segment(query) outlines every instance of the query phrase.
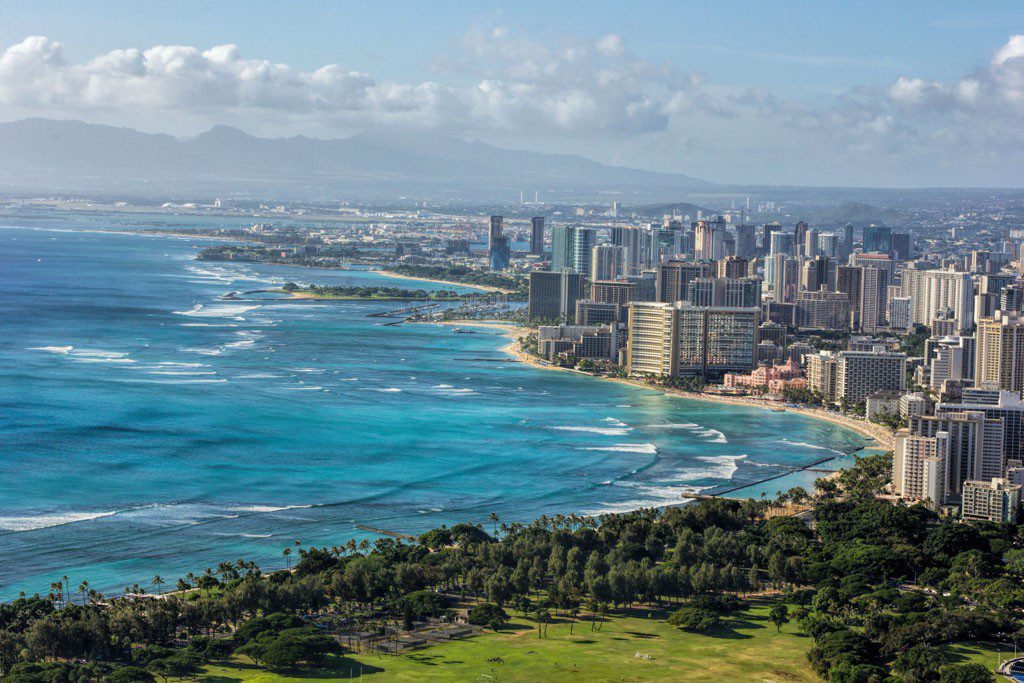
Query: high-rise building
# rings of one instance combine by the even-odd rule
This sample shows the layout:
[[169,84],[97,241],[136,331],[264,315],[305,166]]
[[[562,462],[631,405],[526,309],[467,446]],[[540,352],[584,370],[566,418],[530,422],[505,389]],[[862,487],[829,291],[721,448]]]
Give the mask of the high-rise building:
[[906,261],[914,258],[913,249],[913,241],[911,233],[892,233],[891,238],[891,251],[893,258],[899,261]]
[[943,310],[952,309],[952,319],[957,320],[958,332],[968,331],[973,323],[973,281],[968,273],[943,270],[927,270],[905,269],[902,275],[901,284],[901,295],[913,299],[914,323],[930,326]]
[[850,318],[850,302],[845,293],[820,290],[818,291],[805,291],[798,294],[796,301],[796,327],[804,329],[819,329],[841,331],[849,330]]
[[511,255],[510,245],[508,237],[503,236],[503,216],[491,215],[488,236],[488,254],[489,266],[491,270],[503,270],[508,267]]
[[612,303],[624,307],[633,300],[633,295],[637,285],[633,282],[625,281],[605,281],[595,280],[591,286],[591,300],[595,302],[606,303]]
[[742,259],[750,260],[756,257],[757,253],[755,227],[752,225],[740,225],[736,227],[735,250],[736,256]]
[[759,310],[718,307],[697,307],[687,303],[670,304],[662,303],[633,303],[630,307],[630,328],[627,346],[627,372],[632,375],[706,376],[748,370],[756,365],[757,337]]
[[836,290],[846,294],[850,301],[852,318],[851,327],[855,329],[860,329],[860,317],[863,270],[859,267],[846,265],[837,267],[836,272]]
[[803,253],[806,258],[813,258],[820,255],[820,245],[819,240],[820,232],[810,229],[805,232],[803,247]]
[[582,326],[617,325],[620,321],[623,309],[618,304],[589,301],[580,299],[576,304],[575,323]]
[[711,270],[711,264],[704,262],[669,260],[659,265],[657,271],[657,298],[659,302],[668,303],[684,300],[687,294],[689,282],[700,277],[709,277]]
[[837,387],[838,357],[834,352],[822,351],[816,354],[809,354],[804,357],[806,366],[807,388],[821,396],[823,401],[834,403],[837,399]]
[[804,259],[802,263],[801,282],[801,288],[810,291],[816,291],[828,287],[832,278],[832,266],[831,262],[827,257],[819,256],[814,256],[816,257]]
[[834,259],[841,256],[839,241],[837,235],[833,233],[823,233],[818,236],[818,250],[820,254],[829,258]]
[[885,326],[885,315],[887,311],[887,304],[886,297],[887,293],[889,272],[880,268],[868,267],[862,267],[861,307],[859,312],[860,330],[866,332],[875,332]]
[[844,401],[851,405],[862,402],[870,395],[880,391],[903,391],[906,387],[906,373],[907,355],[891,352],[880,346],[871,352],[855,351],[843,351],[838,354],[838,364],[836,380],[836,391],[837,401]]
[[761,295],[761,279],[756,277],[728,278],[697,278],[689,282],[686,300],[695,306],[704,307],[760,308]]
[[529,276],[528,316],[532,320],[572,321],[575,313],[576,303],[583,295],[583,275],[566,271],[559,272],[551,271],[533,271]]
[[891,228],[883,226],[866,226],[863,231],[863,251],[867,253],[875,253],[890,254],[892,250],[892,241]]
[[933,436],[916,436],[905,430],[901,430],[894,438],[892,477],[893,489],[897,496],[910,501],[929,500],[935,507],[945,504],[950,487],[949,478],[950,434],[941,430]]
[[1024,311],[1024,284],[1016,283],[1002,287],[1000,294],[999,310],[1006,312],[1020,312]]
[[913,323],[913,301],[910,297],[894,296],[890,296],[887,319],[891,330],[905,332],[911,330]]
[[552,229],[552,246],[551,269],[555,272],[559,272],[563,270],[572,268],[572,249],[574,228],[572,226],[560,225],[555,225]]
[[499,215],[493,215],[490,217],[488,237],[488,252],[492,251],[492,246],[493,242],[496,238],[500,238],[503,234],[503,217]]
[[1001,420],[1003,429],[1003,449],[1006,460],[1021,460],[1024,456],[1024,401],[1014,392],[985,387],[964,387],[960,403],[944,402],[936,405],[934,411],[938,416],[959,412],[982,412],[987,418]]
[[964,482],[962,492],[961,515],[964,520],[1016,524],[1021,501],[1021,485],[1012,483],[1002,478],[993,478],[985,481],[969,480]]
[[531,218],[530,251],[530,255],[542,256],[544,252],[545,217],[541,216]]
[[611,244],[626,248],[626,259],[627,274],[632,275],[638,274],[643,266],[642,232],[639,228],[627,227],[613,227],[611,231]]
[[778,222],[771,222],[763,225],[762,228],[762,232],[761,245],[759,253],[761,255],[766,255],[770,253],[771,238],[772,234],[782,230],[782,225]]
[[633,302],[629,307],[628,340],[626,350],[626,372],[631,376],[675,376],[677,365],[676,344],[677,324],[674,304],[655,302]]
[[997,311],[995,316],[981,319],[978,325],[976,337],[975,382],[980,385],[986,384],[1020,394],[1024,391],[1024,317],[1017,313]]
[[842,255],[844,258],[853,253],[854,237],[854,227],[850,222],[844,225],[843,233],[844,237],[842,247]]
[[936,390],[941,390],[944,382],[948,380],[964,380],[964,349],[956,342],[947,344],[941,344],[936,348],[934,357],[931,358],[929,365],[929,387]]
[[811,256],[806,251],[806,236],[809,231],[808,223],[804,221],[800,221],[796,223],[794,231],[794,256],[799,252],[804,256]]
[[1002,475],[1004,465],[1003,444],[1004,430],[1001,419],[988,418],[983,411],[950,412],[932,416],[914,416],[909,418],[908,432],[914,436],[935,437],[941,432],[949,434],[947,494],[951,496],[958,495],[964,481],[971,479],[988,479]]
[[509,243],[509,237],[505,236],[499,236],[492,239],[489,254],[489,262],[490,270],[495,271],[505,270],[509,265],[511,254]]
[[737,279],[749,276],[749,260],[738,256],[730,256],[716,261],[716,276],[722,278],[726,278]]
[[778,253],[768,257],[766,272],[770,270],[770,277],[766,279],[771,288],[773,300],[780,303],[794,303],[799,289],[799,260],[783,253]]
[[626,247],[608,244],[600,244],[592,248],[590,277],[592,281],[602,280],[613,280],[626,274]]
[[593,246],[595,246],[596,240],[596,230],[591,228],[577,227],[573,230],[572,237],[571,254],[572,258],[571,263],[571,269],[577,273],[588,275],[591,273]]
[[685,303],[677,305],[678,319],[678,357],[677,372],[681,375],[716,376],[729,372],[740,372],[752,369],[757,363],[757,333],[760,320],[760,310],[756,309],[697,307]]

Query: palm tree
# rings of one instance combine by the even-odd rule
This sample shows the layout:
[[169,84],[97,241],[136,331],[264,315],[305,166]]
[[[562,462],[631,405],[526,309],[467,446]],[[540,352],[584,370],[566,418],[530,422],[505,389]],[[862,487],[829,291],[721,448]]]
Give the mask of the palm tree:
[[164,579],[158,575],[155,575],[152,580],[152,584],[157,588],[158,594],[162,594],[161,586],[165,583]]
[[287,547],[283,549],[282,554],[286,559],[287,567],[290,571],[290,558],[292,551],[291,547]]
[[62,592],[63,600],[65,604],[71,600],[71,594],[69,578],[66,574],[61,579],[64,585]]
[[89,587],[88,581],[84,580],[80,584],[78,589],[82,596],[82,601],[83,607],[86,603],[86,593],[88,590],[88,585]]
[[494,537],[496,538],[498,537],[497,530],[497,524],[499,520],[499,516],[494,512],[489,513],[489,521],[493,523]]
[[369,550],[370,545],[369,541],[367,539],[363,539],[359,544],[358,548],[362,551],[366,551],[368,548]]

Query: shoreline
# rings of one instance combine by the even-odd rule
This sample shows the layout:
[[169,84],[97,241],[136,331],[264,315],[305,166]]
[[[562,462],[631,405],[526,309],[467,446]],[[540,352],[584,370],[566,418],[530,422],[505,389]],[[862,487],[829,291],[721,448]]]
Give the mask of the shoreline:
[[498,350],[512,356],[521,363],[539,369],[571,372],[593,378],[656,391],[679,398],[767,410],[788,412],[831,423],[843,427],[875,442],[878,448],[891,450],[893,442],[893,433],[883,426],[816,408],[794,407],[759,398],[722,396],[712,394],[687,392],[680,390],[654,386],[633,379],[601,376],[540,362],[521,348],[518,334],[527,328],[503,321],[487,320],[439,321],[432,324],[467,326],[501,330],[511,342]]
[[374,272],[384,276],[399,279],[423,282],[468,288],[483,292],[490,293],[510,294],[514,293],[513,291],[484,285],[476,285],[458,282],[418,277],[400,274],[383,269],[371,270],[368,272]]

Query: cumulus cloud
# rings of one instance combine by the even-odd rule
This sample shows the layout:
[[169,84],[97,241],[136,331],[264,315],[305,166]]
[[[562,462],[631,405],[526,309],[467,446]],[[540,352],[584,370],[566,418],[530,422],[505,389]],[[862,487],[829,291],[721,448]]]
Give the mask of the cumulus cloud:
[[394,83],[337,63],[306,70],[248,55],[232,44],[209,47],[174,45],[118,49],[75,64],[66,59],[61,42],[35,35],[0,50],[0,119],[27,115],[66,116],[191,133],[212,123],[231,122],[261,133],[344,132],[383,123],[518,140],[586,140],[588,152],[597,141],[615,158],[631,148],[667,149],[666,145],[705,155],[704,162],[715,164],[717,158],[784,154],[783,145],[796,146],[794,165],[819,164],[807,172],[816,179],[823,169],[860,166],[870,181],[879,162],[934,168],[975,163],[976,168],[1011,167],[1024,149],[1024,35],[1013,36],[974,71],[946,81],[925,79],[910,72],[886,84],[857,85],[840,94],[815,101],[784,98],[754,83],[744,87],[720,87],[680,65],[656,63],[635,54],[618,33],[595,38],[536,36],[502,27],[476,26],[432,62],[432,80]]
[[458,127],[465,130],[544,133],[560,132],[625,134],[666,129],[682,98],[696,98],[702,84],[693,76],[631,56],[619,35],[609,34],[592,41],[568,41],[553,48],[498,27],[471,30],[439,64],[450,82],[381,83],[371,75],[332,63],[310,71],[243,55],[237,46],[228,44],[205,49],[184,45],[162,45],[144,49],[120,49],[74,65],[65,60],[61,43],[42,36],[31,36],[0,53],[0,107],[21,111],[76,114],[117,109],[216,114],[220,112],[272,112],[277,118],[291,116],[323,125],[397,123],[433,127]]

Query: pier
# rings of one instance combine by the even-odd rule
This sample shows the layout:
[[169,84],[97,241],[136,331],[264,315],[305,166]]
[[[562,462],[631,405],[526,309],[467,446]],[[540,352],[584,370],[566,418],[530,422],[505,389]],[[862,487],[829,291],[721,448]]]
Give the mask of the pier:
[[756,481],[734,486],[712,494],[700,494],[696,493],[688,494],[683,494],[681,498],[700,500],[712,499],[722,497],[730,493],[744,489],[757,486],[801,471],[808,471],[832,474],[839,470],[830,470],[818,468],[816,466],[835,460],[838,456],[830,456],[816,460],[806,465],[793,468],[781,473],[766,477]]
[[378,318],[402,318],[414,315],[421,311],[438,307],[439,303],[426,304],[368,314],[367,317]]

